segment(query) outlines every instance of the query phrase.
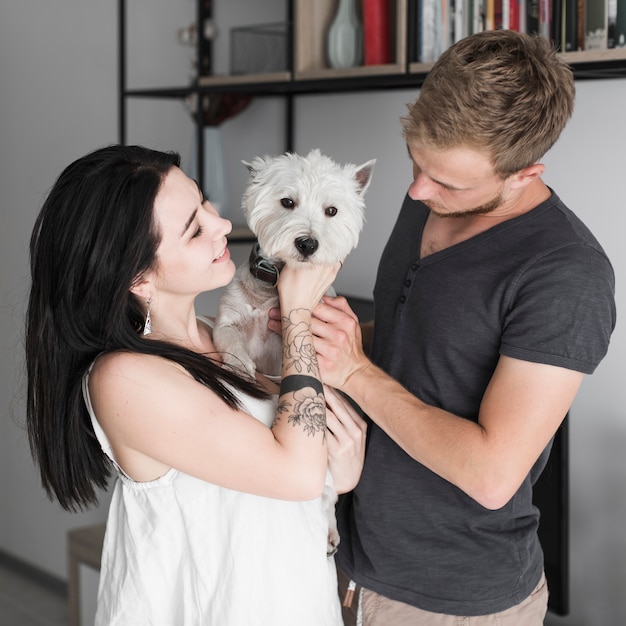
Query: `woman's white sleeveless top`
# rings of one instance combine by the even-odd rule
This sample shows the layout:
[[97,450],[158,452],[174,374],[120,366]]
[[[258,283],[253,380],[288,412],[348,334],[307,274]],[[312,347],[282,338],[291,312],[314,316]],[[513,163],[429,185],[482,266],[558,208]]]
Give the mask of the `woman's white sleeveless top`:
[[[95,626],[338,626],[342,624],[334,560],[326,556],[328,524],[320,499],[302,502],[284,501],[237,492],[206,482],[172,469],[159,479],[149,482],[134,482],[117,465],[108,440],[97,420],[90,402],[87,373],[83,381],[83,393],[95,432],[103,450],[118,468],[118,477],[112,496],[103,549]],[[269,427],[275,417],[275,400],[259,400],[237,393],[244,409]]]

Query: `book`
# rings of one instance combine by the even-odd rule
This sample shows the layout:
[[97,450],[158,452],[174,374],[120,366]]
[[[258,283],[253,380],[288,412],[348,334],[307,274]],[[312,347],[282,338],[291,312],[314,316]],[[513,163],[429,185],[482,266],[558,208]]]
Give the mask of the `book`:
[[467,12],[469,9],[469,0],[454,0],[453,13],[454,26],[453,29],[453,42],[456,42],[465,37],[469,34],[468,29],[468,23]]
[[539,15],[540,9],[539,4],[539,0],[527,0],[526,17],[526,32],[531,35],[538,35],[540,27],[539,22]]
[[607,48],[616,48],[616,42],[617,0],[608,0],[607,7]]
[[[494,0],[494,15],[493,19],[494,29],[508,29],[508,0]],[[507,21],[506,26],[504,20],[504,7],[505,3],[507,6]]]
[[518,0],[519,6],[519,32],[527,32],[527,0]]
[[508,28],[516,31],[521,32],[520,12],[521,12],[520,0],[508,0]]
[[472,34],[482,32],[485,28],[486,6],[486,0],[470,0],[470,6],[468,20],[468,34]]
[[607,49],[607,0],[587,0],[585,16],[586,21],[585,28],[585,50]]
[[616,25],[616,31],[615,35],[616,47],[621,48],[626,48],[626,0],[617,0]]
[[551,37],[551,5],[550,0],[539,0],[539,26],[538,31],[540,35],[548,39],[552,38]]
[[564,0],[553,0],[551,10],[551,21],[550,36],[554,44],[555,50],[562,52],[565,50],[564,41]]
[[577,33],[577,17],[578,13],[577,8],[577,0],[563,0],[562,8],[564,13],[563,20],[563,51],[568,52],[578,50]]
[[454,18],[453,9],[453,0],[440,0],[440,23],[441,37],[440,50],[438,56],[453,43]]
[[419,62],[420,46],[420,16],[418,11],[417,2],[409,2],[407,9],[407,29],[409,60],[411,62]]
[[418,5],[418,18],[419,38],[418,61],[421,63],[430,63],[435,61],[438,56],[436,48],[436,22],[437,6],[440,0],[422,0]]
[[419,47],[417,56],[420,63],[430,63],[436,61],[443,51],[450,47],[454,40],[455,17],[453,0],[423,0],[417,3],[417,16]]
[[577,50],[585,50],[586,14],[586,0],[577,0],[577,15],[576,19],[577,27]]

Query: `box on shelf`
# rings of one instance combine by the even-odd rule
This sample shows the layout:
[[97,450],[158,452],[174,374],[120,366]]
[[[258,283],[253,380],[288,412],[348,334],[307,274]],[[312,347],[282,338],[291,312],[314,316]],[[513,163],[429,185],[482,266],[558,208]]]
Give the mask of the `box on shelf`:
[[287,23],[273,23],[250,26],[232,28],[230,33],[231,55],[231,75],[253,74],[286,71],[288,67],[287,56]]

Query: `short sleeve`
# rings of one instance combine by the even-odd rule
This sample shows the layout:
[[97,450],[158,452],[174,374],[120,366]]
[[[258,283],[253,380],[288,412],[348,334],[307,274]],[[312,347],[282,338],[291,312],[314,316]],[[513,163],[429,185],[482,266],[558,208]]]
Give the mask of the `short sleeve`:
[[608,259],[602,251],[588,244],[578,243],[565,246],[530,261],[512,282],[504,325],[500,352],[504,355],[523,360],[544,363],[591,374],[606,354],[616,321],[614,272]]

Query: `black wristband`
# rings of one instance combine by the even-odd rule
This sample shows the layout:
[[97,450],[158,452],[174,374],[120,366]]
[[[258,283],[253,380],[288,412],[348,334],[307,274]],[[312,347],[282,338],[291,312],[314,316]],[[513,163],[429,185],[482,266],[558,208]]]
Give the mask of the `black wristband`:
[[283,394],[300,390],[309,387],[314,389],[317,394],[323,394],[323,385],[317,378],[305,375],[288,375],[281,380],[280,387],[280,394]]

